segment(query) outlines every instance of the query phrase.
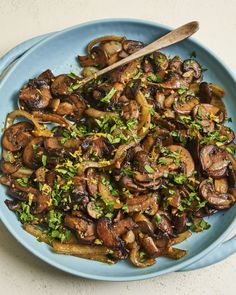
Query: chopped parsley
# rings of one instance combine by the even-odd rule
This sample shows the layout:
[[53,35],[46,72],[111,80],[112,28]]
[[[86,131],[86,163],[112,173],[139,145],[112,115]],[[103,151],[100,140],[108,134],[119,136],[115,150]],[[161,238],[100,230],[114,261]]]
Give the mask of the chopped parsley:
[[147,79],[148,81],[156,83],[161,83],[162,82],[162,78],[158,75],[154,74],[152,74],[148,76]]
[[42,155],[42,162],[43,166],[46,166],[47,162],[47,156],[46,155]]
[[144,168],[148,173],[153,174],[155,172],[153,168],[149,165],[146,164],[144,167]]
[[25,187],[27,187],[28,186],[29,178],[25,177],[21,178],[16,179],[17,183],[22,186]]
[[105,97],[101,98],[100,102],[101,100],[101,102],[110,103],[110,102],[112,98],[116,92],[116,89],[113,87],[108,93]]

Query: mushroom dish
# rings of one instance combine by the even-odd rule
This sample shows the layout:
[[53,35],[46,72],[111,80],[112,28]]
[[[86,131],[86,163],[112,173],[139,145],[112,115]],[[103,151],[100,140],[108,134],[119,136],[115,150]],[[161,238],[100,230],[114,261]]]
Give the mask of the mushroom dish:
[[19,109],[13,111],[7,115],[5,127],[2,137],[2,151],[0,183],[7,187],[7,194],[10,198],[5,201],[8,208],[14,212],[26,231],[51,246],[54,252],[110,263],[128,259],[135,267],[147,267],[155,264],[157,257],[165,256],[175,260],[186,256],[187,251],[173,246],[190,237],[193,232],[200,232],[210,228],[210,224],[206,221],[206,217],[231,207],[236,201],[236,171],[234,133],[226,123],[230,121],[223,102],[224,90],[218,85],[204,81],[204,70],[194,56],[184,60],[178,56],[170,57],[159,51],[139,59],[135,60],[83,85],[81,80],[143,48],[144,43],[117,36],[107,36],[91,41],[87,47],[87,55],[77,57],[82,69],[81,74],[70,73],[55,76],[49,69],[27,82],[18,93]]

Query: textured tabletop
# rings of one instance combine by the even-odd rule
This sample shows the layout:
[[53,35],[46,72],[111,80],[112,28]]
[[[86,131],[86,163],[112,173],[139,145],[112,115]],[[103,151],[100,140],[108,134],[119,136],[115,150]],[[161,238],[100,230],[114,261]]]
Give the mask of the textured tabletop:
[[[111,0],[10,0],[0,0],[0,56],[22,41],[34,36],[62,29],[85,21],[102,18],[119,17],[130,17],[154,20],[170,26],[175,27],[191,20],[200,20],[201,29],[194,37],[218,54],[236,73],[236,0],[230,0],[147,0],[121,0],[117,1]],[[181,273],[174,273],[146,281],[114,283],[99,282],[77,278],[55,269],[35,257],[24,249],[7,231],[0,221],[0,294],[19,295],[37,294],[75,295],[126,294],[146,294],[150,295],[179,294],[183,295],[187,294],[228,295],[235,294],[236,282],[236,254],[222,262],[210,267],[196,271]]]

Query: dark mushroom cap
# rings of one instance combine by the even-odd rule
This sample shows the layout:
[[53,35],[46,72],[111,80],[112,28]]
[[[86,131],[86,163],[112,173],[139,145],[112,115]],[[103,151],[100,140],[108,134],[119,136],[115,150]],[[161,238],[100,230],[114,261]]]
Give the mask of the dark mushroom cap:
[[55,78],[51,86],[51,90],[53,95],[57,97],[58,96],[66,96],[71,94],[70,90],[69,89],[75,81],[66,75],[64,74],[63,74],[56,77]]
[[229,166],[230,162],[227,157],[226,151],[213,144],[211,144],[204,146],[200,151],[200,159],[203,171],[205,171],[208,175],[209,176],[213,178],[220,178],[226,175],[228,166]]
[[3,147],[7,150],[12,151],[12,152],[17,151],[25,147],[28,142],[32,137],[31,133],[30,133],[33,129],[33,125],[27,122],[20,122],[11,126],[5,130],[3,135],[2,142]]
[[26,85],[23,88],[20,92],[19,97],[19,101],[22,107],[31,110],[41,110],[46,108],[49,104],[52,97],[49,86],[45,82],[40,80],[34,79],[35,80],[30,80],[30,82]]
[[193,76],[195,79],[199,79],[201,77],[202,73],[201,67],[199,63],[196,60],[192,59],[188,59],[184,61],[182,67],[183,72],[193,71]]
[[229,193],[218,193],[215,189],[213,182],[212,182],[208,180],[203,180],[200,185],[199,190],[201,195],[210,205],[219,210],[222,210],[231,207],[232,205],[235,201],[234,197]]

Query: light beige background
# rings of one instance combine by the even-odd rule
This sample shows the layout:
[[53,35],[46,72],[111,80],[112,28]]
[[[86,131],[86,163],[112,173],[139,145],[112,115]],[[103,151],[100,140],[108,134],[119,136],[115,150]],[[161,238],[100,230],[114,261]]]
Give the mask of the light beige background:
[[[201,25],[200,32],[196,34],[196,38],[214,51],[236,72],[236,0],[181,0],[177,1],[163,0],[77,0],[0,0],[0,56],[22,41],[37,35],[62,29],[89,20],[112,17],[131,17],[155,20],[161,23],[174,27],[191,20],[199,20]],[[236,255],[232,256],[224,261],[208,268],[188,273],[174,273],[146,281],[123,283],[109,283],[86,280],[74,277],[52,268],[29,253],[13,239],[0,222],[0,294],[19,295],[37,294],[78,295],[110,294],[114,295],[121,294],[140,294],[144,293],[149,295],[176,294],[190,294],[227,295],[236,294]]]

